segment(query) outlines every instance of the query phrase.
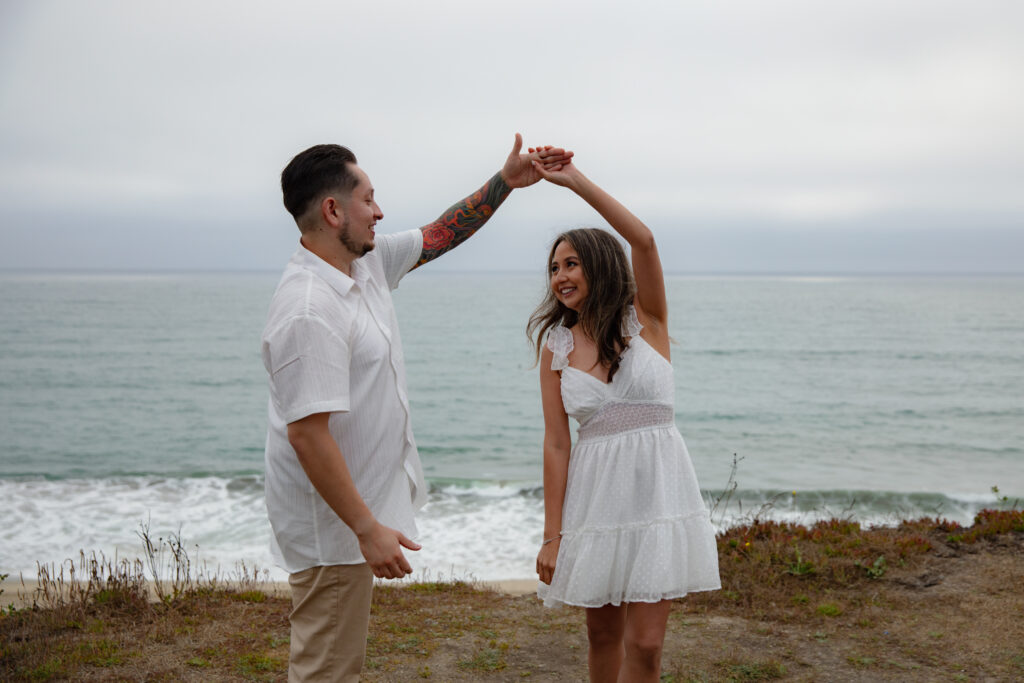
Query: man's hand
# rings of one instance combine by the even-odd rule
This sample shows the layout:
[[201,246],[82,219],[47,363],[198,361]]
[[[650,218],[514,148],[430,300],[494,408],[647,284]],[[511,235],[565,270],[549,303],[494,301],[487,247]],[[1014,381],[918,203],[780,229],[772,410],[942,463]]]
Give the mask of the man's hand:
[[517,188],[526,187],[539,181],[542,177],[533,165],[534,161],[538,162],[544,170],[556,171],[561,169],[563,165],[569,163],[573,156],[573,152],[550,146],[545,146],[529,149],[527,154],[521,154],[522,144],[522,136],[516,132],[513,148],[501,171],[502,180],[511,188]]
[[401,578],[413,572],[411,566],[402,553],[401,545],[413,551],[421,549],[420,545],[410,540],[397,530],[382,525],[374,520],[367,530],[357,532],[361,552],[372,570],[375,577],[391,579]]
[[421,546],[411,541],[398,531],[381,525],[366,505],[353,482],[344,457],[329,430],[330,413],[317,413],[288,424],[288,437],[299,461],[314,487],[324,500],[357,537],[362,555],[377,578],[402,578],[413,571],[402,552],[401,546],[418,551]]

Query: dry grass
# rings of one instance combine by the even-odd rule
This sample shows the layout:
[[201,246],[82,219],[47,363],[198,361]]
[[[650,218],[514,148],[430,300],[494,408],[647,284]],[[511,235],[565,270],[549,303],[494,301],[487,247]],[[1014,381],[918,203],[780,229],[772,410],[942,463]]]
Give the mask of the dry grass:
[[[719,536],[723,590],[678,600],[670,619],[663,662],[665,681],[847,680],[1020,680],[1024,673],[1024,511],[983,511],[969,528],[931,518],[884,529],[863,529],[850,521],[832,520],[808,526],[756,521]],[[175,590],[172,571],[158,600],[148,600],[142,565],[82,557],[71,577],[52,567],[41,584],[35,606],[0,615],[0,680],[285,680],[288,646],[288,600],[271,596],[252,571],[245,585],[228,589],[224,581],[183,579]],[[449,680],[505,680],[558,681],[586,679],[586,633],[581,609],[544,610],[533,596],[512,597],[462,583],[423,583],[404,587],[379,586],[375,592],[364,679],[370,681]]]

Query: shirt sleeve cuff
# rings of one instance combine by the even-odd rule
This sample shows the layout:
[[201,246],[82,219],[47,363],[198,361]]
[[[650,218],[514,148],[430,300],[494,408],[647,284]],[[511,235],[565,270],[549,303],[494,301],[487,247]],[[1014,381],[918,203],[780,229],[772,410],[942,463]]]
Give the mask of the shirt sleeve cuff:
[[347,401],[336,401],[338,400],[313,403],[292,409],[284,414],[283,418],[286,424],[290,424],[311,415],[321,413],[348,412],[350,408]]
[[378,236],[385,274],[389,288],[393,290],[397,288],[401,279],[413,268],[422,254],[423,242],[423,234],[418,228],[406,231]]

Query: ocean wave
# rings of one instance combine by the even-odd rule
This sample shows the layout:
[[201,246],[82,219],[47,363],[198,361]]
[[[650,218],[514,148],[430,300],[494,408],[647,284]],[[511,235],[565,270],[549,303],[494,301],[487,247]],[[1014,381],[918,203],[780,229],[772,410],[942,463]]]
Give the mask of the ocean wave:
[[232,569],[239,560],[269,566],[266,549],[269,538],[262,484],[254,487],[251,478],[230,479],[221,477],[175,478],[145,476],[102,479],[42,479],[0,480],[0,496],[7,502],[4,528],[0,530],[0,572],[34,576],[37,562],[48,564],[79,556],[79,551],[98,551],[109,557],[139,558],[143,550],[138,533],[141,523],[149,523],[152,536],[158,538],[179,532],[189,548],[212,569]]
[[868,490],[806,490],[786,491],[770,489],[738,490],[730,494],[726,491],[710,491],[705,494],[705,500],[717,529],[722,530],[757,519],[769,519],[806,524],[829,518],[844,518],[857,521],[866,526],[890,526],[905,520],[926,517],[947,519],[963,524],[971,524],[979,511],[986,508],[1011,506],[1024,501],[1008,496],[1006,501],[998,494],[872,491]]
[[[35,577],[37,562],[47,565],[78,557],[80,551],[102,553],[109,558],[141,557],[140,524],[147,523],[154,539],[178,533],[206,570],[229,574],[241,563],[269,570],[273,579],[285,579],[285,572],[273,568],[268,548],[270,531],[264,501],[262,475],[248,474],[234,477],[217,476],[181,478],[148,476],[99,479],[0,479],[0,497],[7,502],[4,528],[0,530],[0,573]],[[420,551],[407,553],[418,575],[494,581],[532,577],[543,528],[543,489],[535,482],[440,479],[431,481],[428,504],[418,516]],[[868,525],[894,524],[903,518],[942,517],[968,525],[979,510],[1000,504],[995,493],[908,493],[880,491],[751,489],[728,493],[712,490],[703,492],[714,523],[720,530],[758,518],[807,524],[828,517],[847,517]]]
[[538,497],[543,497],[543,487],[534,483],[501,482],[447,478],[431,480],[429,484],[431,494],[437,496],[454,496],[460,498],[472,497],[485,498],[506,498],[515,496]]

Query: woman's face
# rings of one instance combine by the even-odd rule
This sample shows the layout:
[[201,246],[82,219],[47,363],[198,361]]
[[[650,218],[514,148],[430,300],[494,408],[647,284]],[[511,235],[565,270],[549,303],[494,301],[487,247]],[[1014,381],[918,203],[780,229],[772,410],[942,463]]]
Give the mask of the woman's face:
[[553,259],[549,265],[550,279],[550,285],[555,296],[559,301],[572,310],[579,312],[589,292],[588,284],[583,272],[577,252],[568,241],[562,240],[555,249]]

